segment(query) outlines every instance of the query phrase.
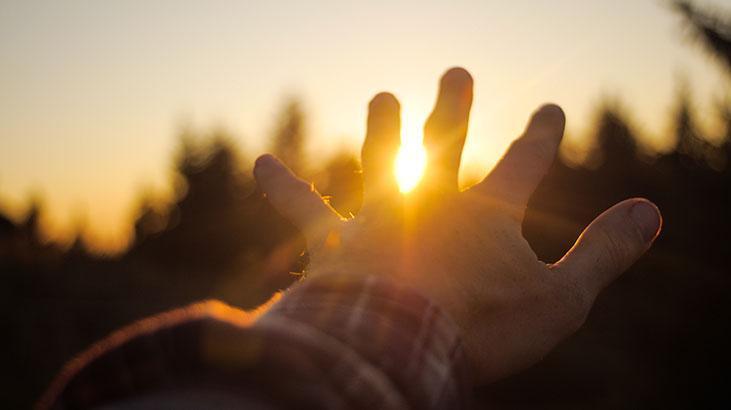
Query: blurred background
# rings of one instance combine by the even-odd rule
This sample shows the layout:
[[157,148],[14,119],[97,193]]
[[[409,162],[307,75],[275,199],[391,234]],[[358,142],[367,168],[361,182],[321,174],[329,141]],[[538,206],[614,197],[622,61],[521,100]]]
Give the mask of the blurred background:
[[296,280],[308,263],[302,238],[262,197],[251,176],[251,163],[259,153],[272,152],[317,186],[343,215],[357,214],[362,196],[358,154],[364,133],[367,103],[378,91],[390,90],[402,101],[404,135],[416,140],[434,102],[439,76],[452,65],[465,66],[475,77],[475,100],[460,179],[464,188],[482,178],[522,129],[531,111],[547,100],[563,105],[569,121],[560,157],[532,199],[524,226],[525,235],[543,261],[556,261],[597,213],[629,196],[647,196],[662,208],[666,225],[654,249],[600,297],[584,328],[533,369],[477,391],[479,403],[492,408],[716,408],[731,405],[727,340],[731,320],[729,232],[731,189],[731,4],[715,1],[624,0],[606,1],[373,1],[358,3],[321,1],[0,2],[0,273],[5,281],[0,298],[8,345],[2,352],[4,384],[0,408],[27,408],[66,360],[115,328],[142,317],[211,296],[244,308],[253,308]]

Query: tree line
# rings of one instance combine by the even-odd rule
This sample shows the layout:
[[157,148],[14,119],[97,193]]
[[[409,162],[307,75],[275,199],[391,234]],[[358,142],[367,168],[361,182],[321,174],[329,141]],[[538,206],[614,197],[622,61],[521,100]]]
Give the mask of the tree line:
[[[678,94],[668,136],[675,148],[660,154],[646,151],[629,115],[620,103],[608,101],[600,106],[590,137],[593,149],[582,164],[563,158],[556,162],[531,200],[523,228],[526,238],[544,261],[554,261],[568,249],[586,224],[605,208],[630,196],[646,196],[661,207],[666,226],[654,249],[600,297],[584,328],[538,365],[521,374],[477,391],[479,401],[497,408],[597,407],[614,408],[633,403],[640,407],[706,407],[729,401],[724,396],[729,383],[724,375],[731,361],[723,340],[731,322],[729,231],[731,191],[731,100],[719,101],[717,113],[724,135],[712,140],[701,130],[692,107],[692,88],[684,87]],[[113,329],[147,315],[206,298],[218,298],[242,308],[253,308],[297,280],[308,264],[304,241],[298,231],[266,202],[246,166],[248,157],[223,130],[204,136],[184,131],[175,155],[174,199],[164,206],[143,198],[134,225],[134,241],[124,253],[105,258],[89,253],[80,239],[67,248],[39,239],[41,205],[32,206],[22,222],[0,215],[0,273],[4,278],[2,303],[10,338],[3,358],[9,379],[1,401],[9,408],[26,408],[66,360]],[[302,151],[307,142],[304,110],[298,101],[287,102],[271,140],[271,151],[315,184],[342,215],[357,214],[363,194],[358,161],[352,153],[341,153],[322,164],[308,164]],[[685,18],[692,36],[731,74],[731,23],[688,2],[678,1],[671,4]]]

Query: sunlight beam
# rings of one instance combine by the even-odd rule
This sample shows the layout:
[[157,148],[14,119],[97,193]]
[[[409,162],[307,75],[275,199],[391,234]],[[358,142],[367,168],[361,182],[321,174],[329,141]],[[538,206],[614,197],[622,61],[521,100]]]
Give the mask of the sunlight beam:
[[400,192],[405,194],[413,190],[419,183],[424,173],[426,166],[426,151],[423,146],[422,141],[421,128],[417,125],[405,122],[402,131],[402,142],[395,162],[394,173],[398,183]]

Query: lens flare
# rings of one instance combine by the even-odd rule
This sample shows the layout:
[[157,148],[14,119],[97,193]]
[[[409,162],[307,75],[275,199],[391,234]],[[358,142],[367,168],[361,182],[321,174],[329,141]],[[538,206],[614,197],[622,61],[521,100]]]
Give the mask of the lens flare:
[[402,136],[402,143],[396,158],[395,165],[395,174],[401,193],[406,194],[415,188],[420,181],[424,173],[426,165],[426,151],[422,144],[422,139],[418,128],[413,128],[409,131],[405,129]]

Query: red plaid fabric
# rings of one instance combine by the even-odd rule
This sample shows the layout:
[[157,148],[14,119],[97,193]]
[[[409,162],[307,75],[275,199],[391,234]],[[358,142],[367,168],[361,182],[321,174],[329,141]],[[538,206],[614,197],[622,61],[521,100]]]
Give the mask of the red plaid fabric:
[[353,277],[345,275],[330,275],[301,281],[270,306],[255,312],[245,312],[218,302],[203,302],[146,319],[115,332],[68,363],[38,403],[40,409],[83,409],[168,392],[174,395],[192,389],[217,391],[266,408],[384,409],[456,409],[468,407],[469,388],[463,355],[455,325],[438,307],[411,289],[380,277]]

